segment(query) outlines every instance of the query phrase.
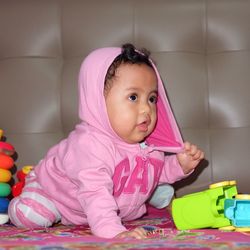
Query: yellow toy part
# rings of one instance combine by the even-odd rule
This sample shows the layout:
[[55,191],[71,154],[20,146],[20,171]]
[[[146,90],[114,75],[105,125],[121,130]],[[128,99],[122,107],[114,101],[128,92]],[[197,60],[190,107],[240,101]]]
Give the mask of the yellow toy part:
[[241,200],[250,200],[250,194],[239,194],[235,196],[236,199]]
[[32,169],[33,171],[33,166],[27,165],[28,166],[24,166],[22,169],[23,173],[27,175]]
[[235,231],[235,227],[230,225],[231,226],[220,227],[219,230],[224,231]]
[[236,230],[234,231],[241,232],[250,232],[250,228],[248,227],[238,227],[234,229]]
[[223,227],[219,228],[219,230],[224,231],[229,231],[244,232],[250,232],[250,228],[248,227],[240,227],[230,226],[226,226],[228,227]]
[[237,184],[235,180],[230,180],[232,181],[224,181],[216,183],[214,183],[210,185],[209,184],[209,189],[212,189],[220,187],[231,186],[235,186]]

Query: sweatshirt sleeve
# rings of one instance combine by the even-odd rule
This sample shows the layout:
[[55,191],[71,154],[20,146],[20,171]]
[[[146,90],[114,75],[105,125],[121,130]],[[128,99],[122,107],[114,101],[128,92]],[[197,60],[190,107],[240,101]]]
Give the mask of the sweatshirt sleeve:
[[114,171],[114,160],[110,149],[107,144],[103,145],[102,142],[97,141],[92,138],[85,138],[85,142],[87,140],[88,144],[80,148],[84,148],[84,150],[75,149],[72,157],[67,155],[67,162],[70,162],[71,166],[68,166],[68,173],[75,184],[77,188],[77,198],[85,214],[92,233],[97,236],[107,238],[113,238],[118,234],[127,230],[122,224],[121,219],[118,215],[119,209],[113,195],[113,182],[112,178]]
[[105,169],[105,164],[101,164],[94,169],[88,169],[79,173],[79,180],[83,183],[79,190],[79,194],[78,199],[87,217],[88,222],[92,232],[95,235],[106,238],[112,238],[119,234],[127,229],[121,224],[121,219],[118,215],[118,208],[114,198],[112,194],[113,192],[113,183],[111,177]]
[[165,156],[164,166],[160,178],[159,182],[162,183],[167,183],[171,184],[175,182],[185,178],[189,176],[193,171],[185,175],[177,159],[176,155],[171,155],[169,156]]

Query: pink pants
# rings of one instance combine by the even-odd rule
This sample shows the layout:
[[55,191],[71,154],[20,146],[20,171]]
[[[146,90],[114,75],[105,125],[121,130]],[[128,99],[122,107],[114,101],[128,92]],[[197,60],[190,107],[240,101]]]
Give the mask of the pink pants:
[[48,227],[57,222],[60,221],[61,217],[59,212],[54,204],[43,191],[38,182],[37,184],[35,173],[31,172],[27,178],[26,176],[26,183],[23,189],[21,194],[13,199],[11,201],[8,208],[8,212],[11,222],[18,227],[33,228]]

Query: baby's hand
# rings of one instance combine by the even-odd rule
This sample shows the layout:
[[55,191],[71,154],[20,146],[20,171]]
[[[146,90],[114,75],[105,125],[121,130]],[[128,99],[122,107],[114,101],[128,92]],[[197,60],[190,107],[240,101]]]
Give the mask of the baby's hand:
[[192,144],[189,142],[185,142],[184,145],[184,152],[180,153],[177,154],[177,158],[181,166],[184,173],[185,174],[187,174],[197,167],[197,166],[202,159],[204,159],[204,152],[197,147],[196,145]]
[[145,229],[141,227],[138,227],[130,231],[125,231],[115,236],[117,237],[114,238],[128,238],[143,239],[147,238],[147,231]]

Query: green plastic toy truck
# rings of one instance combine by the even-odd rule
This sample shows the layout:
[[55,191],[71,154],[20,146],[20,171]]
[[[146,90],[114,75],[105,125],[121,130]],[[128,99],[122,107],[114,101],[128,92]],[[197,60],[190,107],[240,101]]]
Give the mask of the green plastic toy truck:
[[237,195],[236,181],[224,181],[210,185],[208,189],[204,191],[186,195],[180,198],[173,199],[172,209],[172,213],[174,222],[177,228],[181,230],[191,229],[212,228],[219,228],[224,227],[232,225],[231,224],[229,219],[225,217],[224,212],[224,203],[226,198],[230,199]]

